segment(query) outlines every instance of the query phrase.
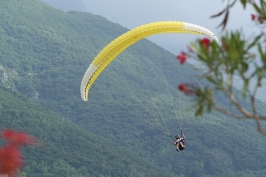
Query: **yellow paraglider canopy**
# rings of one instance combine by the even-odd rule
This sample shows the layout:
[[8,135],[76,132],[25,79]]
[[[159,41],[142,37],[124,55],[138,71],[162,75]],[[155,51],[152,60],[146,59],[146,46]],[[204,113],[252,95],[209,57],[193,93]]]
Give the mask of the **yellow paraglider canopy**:
[[205,28],[192,24],[183,22],[169,21],[164,21],[160,22],[156,22],[143,25],[133,29],[125,33],[114,40],[110,43],[97,55],[88,68],[82,80],[80,90],[81,96],[84,101],[88,101],[88,93],[90,88],[94,82],[100,74],[120,53],[131,45],[140,40],[151,35],[163,33],[180,33],[197,34],[201,34],[207,36],[212,39],[218,42],[217,38],[215,36],[212,32]]

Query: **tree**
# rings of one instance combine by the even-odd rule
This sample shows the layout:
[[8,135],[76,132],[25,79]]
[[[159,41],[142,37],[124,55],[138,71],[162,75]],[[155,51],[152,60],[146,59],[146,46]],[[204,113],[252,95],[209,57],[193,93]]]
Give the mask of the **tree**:
[[[196,41],[190,45],[187,52],[183,52],[176,57],[182,65],[187,58],[193,58],[201,62],[206,68],[206,72],[201,77],[209,83],[203,87],[198,87],[193,84],[183,83],[178,86],[178,89],[188,95],[195,97],[196,103],[196,116],[202,116],[206,110],[209,112],[216,110],[237,119],[250,119],[255,120],[258,132],[266,136],[266,130],[261,127],[261,122],[266,120],[266,115],[259,115],[256,105],[256,101],[255,97],[259,88],[262,86],[262,82],[266,77],[266,37],[264,31],[266,24],[266,4],[265,0],[233,0],[232,2],[228,1],[226,7],[220,12],[210,17],[215,18],[223,16],[223,20],[219,25],[223,33],[219,44],[206,38]],[[245,10],[247,6],[252,6],[256,12],[251,15],[251,19],[255,24],[254,28],[258,28],[260,32],[254,36],[250,36],[249,38],[245,38],[244,34],[240,30],[232,31],[227,31],[226,28],[231,8],[238,2],[240,2]],[[242,80],[243,84],[241,89],[242,95],[242,99],[249,100],[250,105],[241,104],[242,100],[237,97],[233,91],[234,77],[237,76]],[[227,97],[233,107],[236,108],[236,111],[229,110],[220,105],[217,101],[217,95],[222,93]]]

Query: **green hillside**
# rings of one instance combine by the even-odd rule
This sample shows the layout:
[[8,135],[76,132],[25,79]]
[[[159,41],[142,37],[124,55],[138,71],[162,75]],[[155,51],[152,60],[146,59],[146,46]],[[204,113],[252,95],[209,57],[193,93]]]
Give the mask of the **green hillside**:
[[[11,0],[0,2],[0,14],[4,20],[0,21],[0,32],[1,44],[0,53],[2,84],[19,91],[36,103],[66,118],[84,131],[88,130],[98,136],[106,138],[120,146],[128,148],[149,161],[181,176],[261,176],[265,175],[264,147],[266,143],[264,137],[258,134],[253,126],[253,122],[235,120],[218,113],[209,114],[202,119],[194,119],[191,100],[177,93],[176,86],[179,82],[191,82],[198,85],[202,85],[197,76],[198,72],[189,63],[179,68],[173,55],[145,39],[132,46],[120,55],[106,70],[95,83],[91,90],[88,103],[82,102],[79,92],[79,86],[84,73],[90,62],[101,49],[116,37],[128,30],[103,18],[88,13],[68,12],[57,10],[37,0],[27,0],[19,1]],[[171,143],[171,139],[163,134],[160,130],[154,127],[156,119],[163,125],[162,119],[166,123],[169,131],[173,134],[179,133],[178,120],[180,120],[180,109],[186,120],[184,128],[187,138],[186,143],[188,148],[183,152],[176,153]],[[229,108],[230,104],[220,95],[220,103]],[[252,146],[246,141],[250,139],[255,140]],[[259,104],[262,111],[265,105]],[[98,171],[97,166],[93,170]]]
[[16,92],[0,87],[0,107],[1,111],[0,115],[1,119],[0,120],[1,128],[8,127],[18,130],[26,131],[35,136],[43,142],[41,146],[35,147],[24,148],[24,153],[26,161],[26,165],[21,176],[33,176],[37,177],[52,176],[67,176],[71,177],[76,176],[84,177],[93,176],[156,176],[174,176],[154,165],[127,149],[120,147],[108,140],[93,134],[79,127],[45,108],[38,106],[27,98]]
[[76,1],[70,0],[42,0],[44,2],[52,6],[53,7],[66,11],[82,11],[80,12],[86,11],[86,8],[84,4],[83,0],[74,0]]

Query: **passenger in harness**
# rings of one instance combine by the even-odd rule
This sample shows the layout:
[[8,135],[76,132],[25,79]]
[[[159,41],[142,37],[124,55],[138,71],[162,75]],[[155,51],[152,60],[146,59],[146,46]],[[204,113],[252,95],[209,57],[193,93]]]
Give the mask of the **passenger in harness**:
[[175,146],[176,146],[176,150],[179,151],[180,150],[184,150],[185,148],[185,142],[184,144],[185,137],[184,133],[182,133],[182,137],[181,137],[178,135],[175,136],[176,140],[172,140],[172,144]]

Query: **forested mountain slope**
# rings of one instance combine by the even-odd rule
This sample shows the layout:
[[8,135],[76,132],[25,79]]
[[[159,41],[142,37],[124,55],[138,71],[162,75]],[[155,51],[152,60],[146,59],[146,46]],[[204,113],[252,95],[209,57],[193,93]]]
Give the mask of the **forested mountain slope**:
[[86,11],[86,8],[82,0],[73,0],[75,1],[71,0],[41,0],[44,2],[52,6],[53,7],[66,11],[78,11],[82,12]]
[[37,105],[26,97],[18,93],[0,86],[0,121],[1,129],[8,127],[17,130],[26,131],[38,138],[41,143],[39,147],[30,147],[24,148],[24,156],[26,160],[26,165],[22,172],[22,176],[32,176],[36,177],[53,176],[71,177],[76,176],[84,177],[107,176],[162,176],[174,176],[174,175],[159,168],[127,149],[120,147],[108,140],[93,134],[86,130],[81,128],[60,116],[47,109]]
[[[177,93],[176,85],[181,82],[189,82],[194,84],[203,85],[198,78],[198,72],[189,64],[179,67],[173,55],[149,41],[144,39],[123,52],[106,70],[95,83],[91,90],[88,103],[83,102],[80,97],[79,88],[82,77],[89,64],[101,49],[116,37],[128,30],[117,24],[112,23],[101,17],[87,13],[65,12],[50,7],[36,0],[27,0],[19,1],[0,1],[0,14],[3,19],[0,26],[0,32],[1,44],[0,53],[2,85],[15,89],[42,106],[55,112],[71,121],[77,125],[120,145],[129,148],[148,160],[177,174],[181,174],[185,176],[228,176],[243,175],[258,176],[265,173],[264,148],[266,144],[265,139],[256,132],[251,122],[234,120],[218,113],[210,114],[201,119],[194,119],[191,99]],[[179,133],[180,112],[185,120],[184,129],[187,139],[187,150],[177,153],[171,143],[171,139],[158,129],[154,127],[157,119],[163,125],[162,120],[168,125],[162,129],[168,130],[173,134]],[[221,104],[230,108],[230,104],[221,95],[219,99]],[[255,139],[252,149],[248,143],[247,139]],[[260,110],[264,112],[265,105],[259,104]]]

